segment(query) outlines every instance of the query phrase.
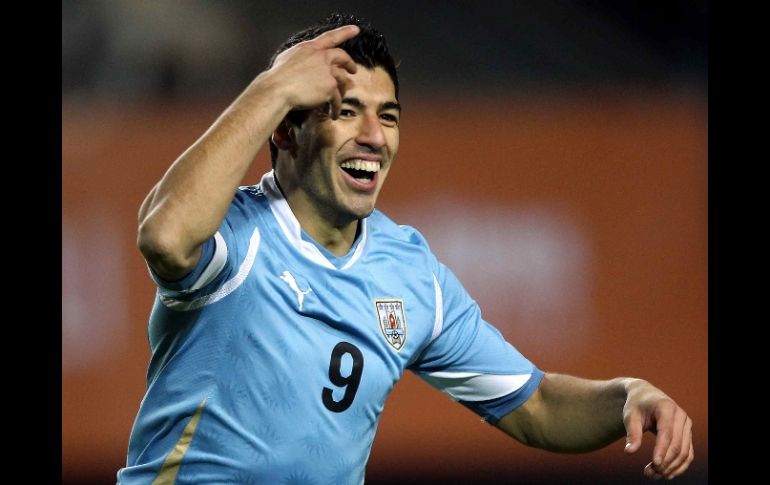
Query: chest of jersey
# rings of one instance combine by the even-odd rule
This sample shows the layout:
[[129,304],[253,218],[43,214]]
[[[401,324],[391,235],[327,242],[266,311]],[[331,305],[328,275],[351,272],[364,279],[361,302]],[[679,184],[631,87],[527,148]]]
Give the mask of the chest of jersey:
[[[376,252],[366,254],[352,267],[345,270],[324,267],[263,246],[251,276],[246,281],[242,299],[255,299],[242,303],[253,308],[250,331],[265,345],[274,346],[284,354],[292,354],[291,362],[308,369],[322,367],[332,380],[335,373],[335,360],[340,360],[340,376],[356,375],[350,371],[362,360],[363,368],[361,379],[370,378],[382,389],[376,394],[389,391],[406,366],[421,350],[431,335],[435,318],[435,296],[432,275],[423,268],[419,271],[393,258],[378,258]],[[269,302],[257,300],[268,297]]]

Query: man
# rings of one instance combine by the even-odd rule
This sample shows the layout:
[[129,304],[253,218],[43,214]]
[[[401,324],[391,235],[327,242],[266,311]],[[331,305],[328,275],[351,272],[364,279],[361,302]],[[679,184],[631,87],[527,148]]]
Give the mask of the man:
[[[540,371],[481,318],[480,310],[449,269],[438,261],[416,229],[398,225],[373,208],[398,149],[400,110],[396,69],[382,34],[352,16],[336,15],[294,36],[201,138],[179,157],[149,194],[140,209],[138,244],[159,287],[148,329],[152,351],[147,390],[132,431],[126,467],[117,472],[119,483],[361,483],[377,424],[387,394],[407,368],[524,444],[561,452],[592,451],[625,436],[630,454],[639,449],[644,430],[657,433],[653,459],[644,472],[649,478],[673,477],[685,472],[693,458],[690,417],[663,392],[643,380],[624,377],[601,382]],[[238,187],[261,146],[269,137],[274,169],[255,186]]]

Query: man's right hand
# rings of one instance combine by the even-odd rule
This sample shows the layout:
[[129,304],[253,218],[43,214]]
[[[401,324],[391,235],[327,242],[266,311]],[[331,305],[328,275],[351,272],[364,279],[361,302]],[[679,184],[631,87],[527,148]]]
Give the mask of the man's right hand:
[[357,65],[349,55],[337,46],[354,37],[360,32],[359,26],[349,25],[325,32],[313,39],[299,43],[277,55],[273,65],[266,73],[276,81],[278,88],[292,109],[311,109],[330,102],[332,119],[338,118],[343,95],[350,81],[348,75],[356,73]]

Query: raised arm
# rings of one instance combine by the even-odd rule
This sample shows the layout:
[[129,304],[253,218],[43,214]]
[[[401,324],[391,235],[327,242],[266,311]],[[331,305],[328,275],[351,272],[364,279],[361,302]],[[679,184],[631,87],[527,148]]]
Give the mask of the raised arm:
[[322,34],[314,39],[297,44],[279,55],[270,69],[259,74],[203,135],[176,160],[146,197],[139,211],[138,246],[151,267],[164,279],[174,281],[183,277],[194,268],[200,257],[202,244],[214,235],[225,216],[234,194],[259,150],[290,110],[312,108],[330,102],[334,118],[338,112],[349,73],[355,73],[356,65],[347,53],[336,46],[358,34],[359,27],[345,26]]
[[692,423],[686,412],[664,393],[643,379],[619,378],[605,381],[591,380],[547,372],[536,392],[521,406],[498,421],[497,427],[524,444],[557,452],[585,452],[601,448],[626,435],[626,453],[635,453],[641,445],[643,431],[657,433],[652,462],[645,467],[644,474],[650,478],[672,478],[684,472],[693,460]]

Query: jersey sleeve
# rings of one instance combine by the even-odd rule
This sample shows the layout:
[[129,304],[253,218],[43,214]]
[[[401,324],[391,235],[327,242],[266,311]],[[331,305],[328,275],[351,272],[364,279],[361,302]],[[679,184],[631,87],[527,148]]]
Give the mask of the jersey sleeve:
[[470,297],[454,274],[443,264],[439,263],[434,274],[434,283],[436,295],[436,317],[431,338],[416,360],[410,365],[410,369],[429,384],[443,392],[481,416],[486,421],[493,424],[526,401],[536,389],[544,374],[506,340],[499,331],[483,319],[478,304]]
[[248,218],[249,204],[249,195],[239,190],[235,195],[227,214],[216,233],[203,244],[200,258],[194,269],[180,280],[171,282],[163,279],[147,264],[150,274],[158,288],[158,292],[162,302],[171,307],[179,306],[186,308],[194,301],[214,294],[239,275],[239,266],[248,258],[253,257],[259,242],[259,232],[255,226],[254,219]]

